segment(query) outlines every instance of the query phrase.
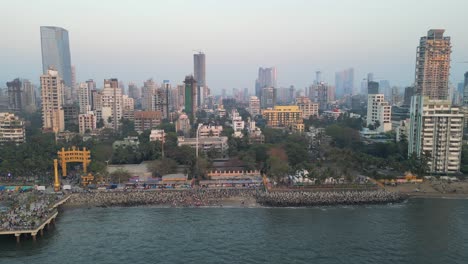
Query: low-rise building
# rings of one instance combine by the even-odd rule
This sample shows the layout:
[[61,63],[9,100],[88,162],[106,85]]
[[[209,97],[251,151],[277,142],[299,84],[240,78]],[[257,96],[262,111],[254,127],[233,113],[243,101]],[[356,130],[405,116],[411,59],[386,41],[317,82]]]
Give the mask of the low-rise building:
[[212,125],[208,124],[210,125],[203,125],[199,128],[198,132],[198,136],[201,138],[212,137],[217,137],[221,136],[221,132],[223,131],[223,127],[221,126]]
[[151,130],[151,135],[150,133],[149,140],[152,141],[158,141],[163,142],[165,138],[165,134],[164,130],[160,129],[154,129],[156,130]]
[[128,136],[122,140],[118,140],[113,143],[112,146],[114,150],[120,147],[124,148],[128,147],[137,148],[139,145],[139,141],[138,137],[134,136]]
[[[206,153],[212,150],[217,151],[220,157],[224,157],[227,155],[228,145],[228,138],[224,136],[219,137],[210,137],[198,138],[198,145],[199,151]],[[186,145],[196,149],[197,145],[197,138],[186,138],[181,135],[178,139],[178,146],[182,146]]]
[[16,116],[12,113],[4,112],[6,113],[0,113],[0,143],[11,142],[19,144],[26,141],[25,129],[24,122],[20,118]]
[[253,121],[249,120],[248,135],[249,140],[249,144],[257,143],[259,144],[263,144],[265,141],[265,137],[262,133],[261,129],[257,127],[255,121]]
[[345,113],[339,109],[335,108],[336,109],[324,111],[322,115],[324,117],[333,119],[337,120],[336,119],[341,115]]

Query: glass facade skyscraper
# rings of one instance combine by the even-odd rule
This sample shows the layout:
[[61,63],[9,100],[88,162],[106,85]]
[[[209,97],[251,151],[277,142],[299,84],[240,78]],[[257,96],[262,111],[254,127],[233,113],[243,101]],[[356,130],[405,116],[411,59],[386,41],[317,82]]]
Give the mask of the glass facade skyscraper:
[[69,40],[68,31],[62,28],[58,27],[44,26],[40,27],[41,38],[42,60],[43,73],[47,74],[49,67],[53,67],[57,70],[59,75],[63,80],[66,86],[71,87],[73,86],[72,79],[72,72],[70,51],[69,44]]

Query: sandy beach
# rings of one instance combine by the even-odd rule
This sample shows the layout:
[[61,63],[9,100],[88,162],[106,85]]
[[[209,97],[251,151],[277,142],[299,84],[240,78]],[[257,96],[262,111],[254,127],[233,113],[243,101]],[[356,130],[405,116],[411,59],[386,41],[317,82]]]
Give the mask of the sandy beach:
[[431,181],[425,181],[422,183],[410,183],[400,184],[396,186],[385,186],[385,190],[393,192],[399,192],[404,193],[412,197],[420,197],[443,198],[468,198],[468,181],[451,182],[436,180]]

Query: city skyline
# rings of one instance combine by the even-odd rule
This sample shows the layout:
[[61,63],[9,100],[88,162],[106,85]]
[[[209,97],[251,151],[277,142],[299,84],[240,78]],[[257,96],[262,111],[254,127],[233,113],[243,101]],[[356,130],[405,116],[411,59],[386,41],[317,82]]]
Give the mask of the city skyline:
[[[13,41],[0,43],[0,55],[9,63],[1,64],[0,79],[2,84],[17,77],[26,78],[37,84],[41,73],[40,40],[37,36],[40,26],[59,26],[69,31],[72,64],[76,66],[78,83],[90,79],[101,80],[117,76],[126,83],[133,82],[140,86],[144,80],[153,77],[158,83],[168,79],[174,84],[182,83],[185,75],[193,73],[192,58],[194,50],[201,49],[210,57],[206,67],[208,86],[216,93],[220,93],[221,89],[246,88],[253,92],[258,67],[275,66],[278,71],[278,85],[285,87],[292,85],[301,89],[313,83],[315,71],[320,70],[324,81],[333,84],[335,72],[351,67],[355,69],[355,87],[368,71],[375,73],[376,79],[388,79],[392,85],[406,86],[414,83],[415,61],[414,51],[418,44],[417,40],[432,28],[443,28],[452,39],[453,48],[450,81],[454,85],[461,81],[468,65],[459,63],[468,59],[468,51],[462,49],[468,45],[468,40],[462,24],[455,18],[463,15],[463,6],[468,4],[460,1],[450,1],[436,9],[402,1],[389,4],[377,1],[358,6],[342,1],[317,2],[293,1],[289,4],[277,1],[269,1],[270,15],[264,15],[255,13],[267,2],[257,1],[253,3],[241,2],[218,5],[210,1],[201,1],[196,3],[183,3],[176,1],[169,3],[154,3],[142,1],[140,5],[130,5],[117,1],[113,6],[116,16],[130,17],[123,22],[110,16],[103,23],[82,23],[82,17],[75,14],[80,11],[86,11],[87,21],[96,21],[105,7],[105,1],[93,5],[86,1],[81,3],[31,2],[24,12],[9,12],[0,19],[5,21],[0,27]],[[166,14],[173,11],[187,17],[179,21],[172,17],[168,19]],[[192,19],[197,10],[206,10],[206,16],[202,19]],[[53,14],[47,9],[48,4],[62,10]],[[313,20],[305,16],[308,10],[316,10]],[[6,7],[13,10],[22,4],[8,3]],[[290,16],[287,23],[273,17]],[[184,42],[184,33],[191,37],[191,42]],[[41,18],[31,12],[41,11]],[[223,27],[216,25],[216,21],[223,21]],[[327,22],[318,23],[320,16]],[[336,11],[337,2],[342,8]]]

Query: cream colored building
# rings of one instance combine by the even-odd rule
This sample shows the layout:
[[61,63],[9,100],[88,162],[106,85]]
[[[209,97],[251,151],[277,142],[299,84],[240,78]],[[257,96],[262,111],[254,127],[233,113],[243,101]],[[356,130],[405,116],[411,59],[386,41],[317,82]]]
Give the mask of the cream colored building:
[[367,126],[372,125],[376,126],[377,122],[379,126],[375,129],[379,132],[387,132],[392,129],[391,118],[391,107],[388,102],[385,101],[383,94],[368,94],[367,121]]
[[124,95],[122,96],[123,108],[123,112],[122,114],[125,119],[132,121],[134,120],[134,99],[128,96],[128,95]]
[[[210,137],[198,138],[198,143],[199,151],[203,152],[207,152],[213,149],[213,150],[217,151],[220,155],[220,156],[225,157],[229,146],[228,143],[228,138],[224,136],[220,136],[222,137]],[[192,148],[196,148],[197,144],[197,139],[195,138],[186,138],[182,136],[181,136],[179,137],[178,138],[178,146],[182,146],[186,145],[192,147]]]
[[91,95],[88,84],[86,83],[80,83],[78,87],[78,97],[80,112],[82,114],[84,114],[90,111],[91,111]]
[[114,128],[116,130],[118,129],[123,113],[123,101],[122,92],[120,88],[111,87],[109,84],[105,84],[105,86],[101,93],[102,108],[110,108],[111,115],[109,120],[108,116],[104,117],[104,109],[103,112],[103,116],[104,122],[106,126]]
[[252,118],[253,118],[256,116],[261,114],[260,99],[256,96],[250,96],[249,103],[249,112]]
[[301,96],[296,98],[296,105],[298,106],[302,113],[302,118],[304,119],[308,119],[312,116],[318,116],[319,114],[319,104],[317,103],[313,103],[309,98],[304,96]]
[[149,138],[150,141],[158,141],[163,142],[165,138],[165,134],[164,130],[160,129],[152,129]]
[[84,114],[80,114],[78,118],[79,118],[79,133],[81,134],[85,134],[87,130],[88,131],[92,131],[97,128],[96,127],[97,123],[97,119],[93,112],[89,111],[88,113]]
[[410,126],[408,140],[408,154],[410,155],[414,153],[419,156],[427,154],[430,173],[455,173],[459,172],[460,168],[462,144],[464,119],[464,113],[457,107],[451,105],[450,101],[442,100],[431,100],[427,97],[423,96],[412,96],[410,115]]
[[63,92],[64,90],[63,82],[56,70],[50,69],[49,68],[48,72],[40,77],[41,85],[42,110],[43,130],[47,131],[51,131],[55,133],[59,132],[64,131],[65,127],[63,106],[64,98]]
[[221,132],[223,131],[223,127],[221,126],[208,125],[204,125],[199,128],[198,135],[201,138],[213,137],[217,137],[221,136]]
[[4,112],[0,114],[0,144],[6,142],[23,143],[26,141],[25,128],[24,123],[19,117],[12,113]]

